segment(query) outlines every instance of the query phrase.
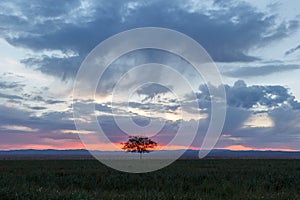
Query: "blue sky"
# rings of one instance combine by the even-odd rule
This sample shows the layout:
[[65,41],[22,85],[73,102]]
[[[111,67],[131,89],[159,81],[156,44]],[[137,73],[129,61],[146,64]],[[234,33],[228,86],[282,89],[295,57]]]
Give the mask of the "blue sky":
[[[169,28],[186,34],[201,44],[216,63],[222,75],[227,96],[227,115],[223,132],[215,148],[244,149],[272,149],[299,150],[300,138],[300,91],[299,86],[300,64],[300,19],[299,2],[295,0],[277,1],[238,1],[234,0],[222,1],[218,0],[212,1],[160,1],[156,0],[150,1],[83,1],[77,0],[52,2],[54,1],[9,1],[3,0],[0,4],[0,133],[0,149],[45,148],[83,148],[74,126],[72,110],[72,92],[74,79],[82,61],[97,44],[109,37],[120,32],[134,28],[151,26]],[[166,120],[167,124],[157,139],[163,146],[174,136],[174,130],[179,123],[176,115],[180,108],[169,91],[157,88],[158,92],[153,92],[153,87],[138,90],[129,110],[119,101],[117,114],[120,118],[131,116],[134,112],[134,120],[142,125],[149,118]],[[167,55],[162,56],[154,51],[143,51],[124,56],[115,62],[101,85],[104,89],[112,86],[111,77],[133,64],[145,63],[154,60],[184,70],[189,67],[181,59]],[[87,102],[96,104],[97,114],[109,138],[116,143],[122,142],[125,136],[112,119],[109,102],[104,94],[98,98]],[[209,96],[202,80],[195,83],[198,90],[199,107],[203,111],[199,121],[201,128],[191,148],[200,147],[202,137],[208,125],[209,117]],[[155,115],[149,116],[146,112],[150,104]],[[162,118],[160,111],[169,115]],[[101,144],[104,150],[108,144]],[[192,124],[194,119],[186,119]],[[174,148],[181,148],[178,143]]]

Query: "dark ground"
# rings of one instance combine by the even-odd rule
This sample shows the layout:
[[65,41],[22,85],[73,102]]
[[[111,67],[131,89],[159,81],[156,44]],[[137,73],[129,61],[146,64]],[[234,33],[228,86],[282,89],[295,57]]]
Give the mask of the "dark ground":
[[179,160],[165,168],[155,172],[143,174],[129,174],[116,171],[107,167],[95,160],[4,160],[0,161],[0,199],[300,199],[300,160],[266,160],[210,159],[204,160]]

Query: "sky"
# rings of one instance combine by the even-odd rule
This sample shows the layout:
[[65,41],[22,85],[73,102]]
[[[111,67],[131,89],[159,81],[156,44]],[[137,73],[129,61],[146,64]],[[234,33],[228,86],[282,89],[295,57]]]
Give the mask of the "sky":
[[[180,118],[182,111],[176,95],[169,89],[155,84],[145,85],[139,88],[132,94],[130,103],[120,100],[115,102],[115,113],[112,112],[111,95],[114,85],[127,70],[136,65],[154,62],[172,66],[193,82],[192,86],[196,89],[199,115],[190,115],[182,120],[191,127],[196,123],[200,124],[197,135],[189,148],[198,149],[207,129],[210,118],[210,95],[202,78],[194,78],[191,66],[176,55],[151,49],[132,52],[122,56],[112,63],[99,83],[94,99],[77,99],[73,101],[73,86],[78,69],[89,52],[101,42],[113,35],[130,29],[144,27],[159,27],[172,29],[183,33],[192,38],[204,47],[216,64],[221,74],[226,94],[227,103],[225,124],[215,148],[221,148],[237,150],[300,150],[300,91],[299,87],[300,67],[300,13],[298,0],[273,1],[269,0],[253,0],[203,1],[189,0],[185,1],[173,0],[132,1],[128,0],[121,1],[75,0],[54,2],[49,0],[41,1],[17,1],[2,0],[0,4],[0,150],[19,149],[71,149],[88,148],[102,150],[112,150],[107,142],[92,144],[88,147],[81,143],[78,133],[93,137],[91,130],[77,131],[75,126],[72,105],[95,104],[95,114],[107,137],[117,146],[129,136],[117,126],[114,117],[123,120],[130,118],[138,125],[145,126],[151,119],[156,123],[164,121],[165,125],[159,133],[153,137],[162,147],[171,141],[182,122]],[[132,81],[142,77],[137,71],[121,85],[120,91],[124,91]],[[179,142],[167,148],[174,149],[186,148]],[[155,78],[157,74],[145,73],[144,78]],[[185,94],[186,98],[180,103],[189,104],[189,95]]]

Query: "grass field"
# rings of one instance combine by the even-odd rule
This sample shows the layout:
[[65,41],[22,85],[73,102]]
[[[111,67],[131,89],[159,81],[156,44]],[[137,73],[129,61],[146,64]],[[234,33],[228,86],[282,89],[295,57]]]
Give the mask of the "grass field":
[[119,172],[109,168],[94,160],[46,160],[10,161],[6,160],[0,161],[0,199],[145,199],[255,199],[300,199],[300,160],[235,160],[225,159],[223,160],[180,160],[165,168],[155,172],[143,174],[131,174]]

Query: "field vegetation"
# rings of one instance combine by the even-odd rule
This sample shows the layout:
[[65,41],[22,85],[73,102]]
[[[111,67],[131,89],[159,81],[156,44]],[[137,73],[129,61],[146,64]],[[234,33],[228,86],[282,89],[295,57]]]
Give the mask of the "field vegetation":
[[116,171],[107,167],[95,160],[4,160],[0,161],[0,199],[98,199],[213,199],[300,199],[300,160],[257,160],[207,159],[205,160],[179,160],[165,168],[155,172],[142,174],[131,174]]

